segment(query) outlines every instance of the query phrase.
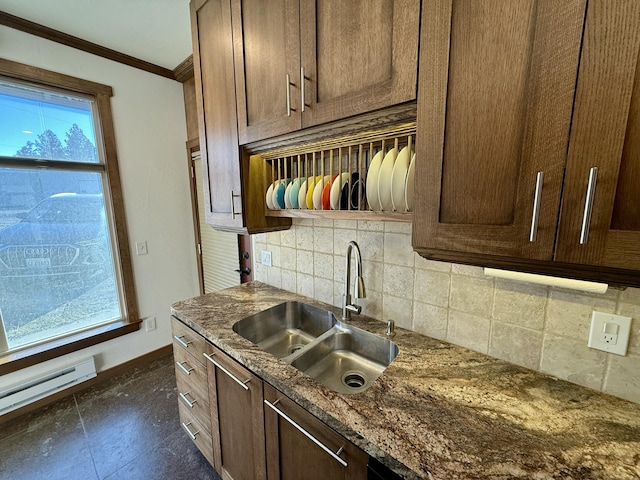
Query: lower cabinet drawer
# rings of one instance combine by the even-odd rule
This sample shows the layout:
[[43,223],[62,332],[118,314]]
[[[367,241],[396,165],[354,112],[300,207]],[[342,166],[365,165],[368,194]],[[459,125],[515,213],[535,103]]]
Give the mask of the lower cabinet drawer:
[[177,376],[176,379],[178,391],[178,402],[184,407],[195,417],[208,432],[211,432],[211,423],[210,408],[208,400],[208,396],[204,397],[200,394],[198,390],[193,388],[193,385],[186,379],[181,376]]
[[189,408],[179,402],[179,411],[181,426],[186,433],[196,445],[210,463],[212,466],[214,463],[213,449],[212,442],[212,436],[201,424],[192,413]]
[[195,361],[193,357],[188,353],[181,349],[174,349],[174,357],[175,363],[176,379],[182,381],[184,386],[190,390],[196,398],[208,398],[208,394],[207,371],[205,366]]

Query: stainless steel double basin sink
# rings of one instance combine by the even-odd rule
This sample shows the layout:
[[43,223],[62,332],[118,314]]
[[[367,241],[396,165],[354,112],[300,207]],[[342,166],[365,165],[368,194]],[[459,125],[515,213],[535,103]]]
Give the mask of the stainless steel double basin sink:
[[332,312],[304,303],[292,301],[283,303],[239,321],[233,327],[234,331],[263,350],[290,364],[332,390],[346,394],[359,393],[369,388],[391,363],[398,353],[398,346],[388,339],[338,321]]

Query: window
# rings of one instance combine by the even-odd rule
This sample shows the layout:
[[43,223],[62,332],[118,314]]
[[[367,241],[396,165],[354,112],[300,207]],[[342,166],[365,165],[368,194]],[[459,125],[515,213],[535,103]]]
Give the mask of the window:
[[0,354],[18,351],[34,346],[111,325],[122,325],[137,322],[124,220],[109,103],[110,87],[89,82],[0,59]]

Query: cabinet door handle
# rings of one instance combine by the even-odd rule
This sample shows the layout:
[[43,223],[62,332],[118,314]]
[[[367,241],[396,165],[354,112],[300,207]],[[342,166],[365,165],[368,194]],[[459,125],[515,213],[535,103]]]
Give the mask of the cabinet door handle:
[[186,395],[190,395],[190,392],[185,393],[179,392],[179,396],[185,403],[189,408],[193,408],[197,400],[190,401],[186,396]]
[[185,337],[184,336],[180,336],[174,335],[173,337],[175,341],[176,341],[181,345],[186,348],[188,348],[189,344],[193,343],[191,342],[193,341],[188,341],[186,342],[181,339]]
[[338,456],[343,450],[343,446],[335,453],[303,428],[283,412],[274,405],[279,402],[277,401],[272,404],[268,400],[264,400],[264,403],[304,435],[333,458],[340,463],[343,467],[347,467],[348,463]]
[[185,362],[181,362],[183,363],[177,362],[176,361],[177,366],[182,370],[188,375],[190,375],[190,372],[194,370],[194,368],[192,367],[188,368],[184,366],[187,363]]
[[593,207],[596,185],[598,168],[593,166],[590,170],[583,216],[580,238],[580,244],[582,245],[587,244],[589,232]]
[[210,356],[203,352],[203,356],[206,358],[227,375],[233,380],[246,390],[249,390],[249,388],[246,384],[250,382],[251,378],[243,382],[221,365],[214,359]]
[[291,103],[290,90],[291,84],[290,80],[290,76],[287,72],[286,77],[286,98],[287,116],[290,117],[292,109],[291,108]]
[[190,430],[189,425],[191,425],[191,422],[186,423],[182,422],[181,423],[181,424],[183,428],[194,442],[196,440],[196,436],[201,432],[197,431],[195,433]]
[[300,72],[300,80],[301,102],[301,112],[305,112],[305,80],[304,67],[301,67]]
[[241,197],[241,195],[239,194],[234,194],[233,190],[230,191],[231,211],[232,217],[234,220],[236,216],[241,214],[243,212],[236,212],[235,209],[235,205],[234,198],[237,197]]
[[529,241],[531,242],[535,242],[537,238],[537,233],[539,218],[540,211],[541,197],[544,179],[544,172],[540,171],[537,173],[532,218]]

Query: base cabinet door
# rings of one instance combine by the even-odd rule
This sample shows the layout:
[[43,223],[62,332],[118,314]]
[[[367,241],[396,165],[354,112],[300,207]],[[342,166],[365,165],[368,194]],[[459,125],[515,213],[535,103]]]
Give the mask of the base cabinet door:
[[263,398],[262,381],[214,346],[208,344],[205,358],[207,363],[214,457],[214,467],[224,480],[260,480],[266,478],[264,439],[264,421],[262,408]]
[[357,447],[290,400],[268,384],[264,384],[264,413],[267,462],[267,479],[272,480],[323,480],[327,479],[338,480],[366,480],[368,455]]

